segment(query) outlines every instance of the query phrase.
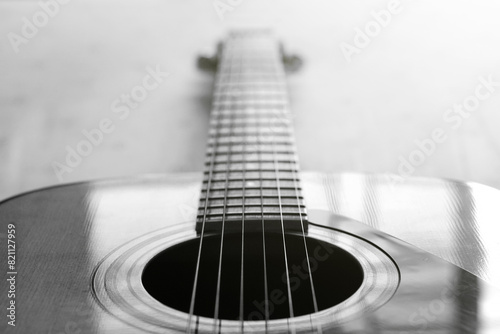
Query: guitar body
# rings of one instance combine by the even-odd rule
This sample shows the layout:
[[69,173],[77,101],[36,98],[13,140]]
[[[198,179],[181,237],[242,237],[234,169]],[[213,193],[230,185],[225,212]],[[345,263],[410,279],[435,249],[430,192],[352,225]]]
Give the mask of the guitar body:
[[[329,175],[302,173],[302,186],[309,210],[309,237],[340,243],[350,252],[361,252],[357,256],[365,274],[361,288],[333,313],[324,312],[313,320],[318,331],[341,333],[497,333],[499,324],[500,294],[498,289],[500,256],[498,239],[491,232],[500,220],[500,191],[484,186],[443,180],[413,179],[398,180],[383,176],[347,174]],[[140,283],[145,262],[166,247],[196,237],[195,222],[202,175],[185,174],[76,184],[45,189],[17,196],[0,204],[2,234],[15,228],[15,298],[8,298],[8,285],[0,294],[1,305],[9,305],[10,300],[15,300],[15,326],[3,324],[5,333],[166,333],[185,332],[186,313],[171,310],[148,295]],[[277,320],[264,327],[260,321],[243,323],[245,332],[289,332],[283,321]],[[239,321],[223,321],[216,326],[219,332],[239,332]],[[210,322],[198,319],[201,332],[212,332]],[[297,332],[317,331],[304,327],[304,320],[295,322]],[[358,258],[363,256],[386,257],[368,264]],[[375,307],[370,307],[371,289],[380,293],[373,297]],[[176,275],[176,268],[170,268],[171,274]]]
[[2,333],[330,333],[498,333],[500,324],[500,246],[496,235],[500,214],[500,191],[480,185],[441,180],[351,174],[329,175],[300,173],[288,99],[285,69],[298,66],[298,58],[285,54],[272,33],[264,28],[230,31],[215,57],[204,59],[216,68],[210,123],[203,173],[93,182],[54,187],[23,194],[0,203],[0,219],[7,246],[6,283],[0,297],[5,314]]

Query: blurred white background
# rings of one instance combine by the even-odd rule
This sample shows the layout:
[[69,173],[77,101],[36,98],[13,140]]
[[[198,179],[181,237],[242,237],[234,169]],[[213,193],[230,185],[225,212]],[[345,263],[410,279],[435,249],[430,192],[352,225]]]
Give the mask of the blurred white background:
[[[500,86],[495,87],[458,125],[457,114],[447,114],[449,109],[473,99],[483,77],[500,83],[500,21],[498,17],[500,5],[492,1],[367,1],[259,1],[255,0],[177,1],[73,0],[59,6],[45,23],[40,3],[33,1],[0,1],[0,199],[35,188],[66,182],[149,173],[201,171],[210,103],[212,76],[195,68],[198,51],[212,47],[230,26],[270,25],[290,49],[301,55],[305,61],[302,71],[290,77],[290,91],[302,169],[332,172],[400,173],[401,159],[416,158],[418,147],[415,142],[431,138],[435,129],[442,129],[446,137],[410,174],[473,181],[500,188]],[[84,137],[82,131],[97,128],[104,117],[111,119],[115,127],[73,170],[57,178],[52,162],[66,163],[67,146],[75,148]],[[141,83],[149,68],[158,66],[171,74],[122,121],[112,110],[111,103]],[[389,8],[397,8],[383,26],[375,20]],[[360,44],[359,32],[376,26],[365,45]],[[357,52],[347,59],[341,48],[348,44],[357,47]],[[27,21],[35,25],[36,31],[28,34]],[[455,115],[455,122],[446,121],[444,115]]]

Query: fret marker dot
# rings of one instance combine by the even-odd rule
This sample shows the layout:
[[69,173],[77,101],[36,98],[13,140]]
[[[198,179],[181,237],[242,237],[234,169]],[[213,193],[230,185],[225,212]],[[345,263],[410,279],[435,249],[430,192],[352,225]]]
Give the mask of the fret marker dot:
[[258,185],[257,182],[253,181],[247,181],[245,184],[246,187],[256,187]]

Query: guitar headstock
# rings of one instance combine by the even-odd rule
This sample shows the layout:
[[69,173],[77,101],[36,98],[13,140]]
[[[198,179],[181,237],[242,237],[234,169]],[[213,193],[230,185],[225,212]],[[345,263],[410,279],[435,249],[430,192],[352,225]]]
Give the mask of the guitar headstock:
[[[200,53],[197,59],[197,65],[199,69],[215,72],[217,70],[222,54],[225,42],[221,41],[217,43],[216,50],[200,52]],[[277,42],[280,53],[285,70],[290,73],[298,71],[301,67],[303,63],[301,57],[296,54],[287,52],[282,42]],[[247,29],[245,30],[233,30],[229,32],[227,38],[231,38],[233,36],[244,33],[260,32],[268,34],[272,36],[273,35],[271,31],[267,29],[264,30],[260,29]]]

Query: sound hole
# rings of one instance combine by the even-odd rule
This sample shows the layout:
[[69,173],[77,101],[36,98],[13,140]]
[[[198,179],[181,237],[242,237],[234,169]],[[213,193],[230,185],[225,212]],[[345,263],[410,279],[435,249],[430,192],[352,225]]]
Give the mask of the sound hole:
[[[234,234],[225,235],[222,258],[218,319],[240,320],[240,306],[243,305],[243,319],[249,321],[290,318],[287,278],[282,235],[277,233],[266,233],[265,240],[266,257],[264,262],[264,244],[260,233],[246,233],[245,237],[243,281],[243,300],[240,300],[241,259],[242,235]],[[151,296],[167,306],[189,314],[200,239],[193,239],[169,248],[155,256],[148,264],[143,272],[142,281],[145,288]],[[347,299],[360,287],[363,280],[363,271],[358,261],[350,254],[343,249],[317,239],[307,238],[307,245],[318,310],[323,310],[336,305]],[[294,316],[310,314],[315,312],[310,281],[302,236],[286,235],[286,244],[290,286]],[[213,235],[204,238],[200,264],[197,291],[195,301],[194,314],[210,318],[214,317],[217,289],[221,236]],[[264,287],[267,283],[267,299]],[[264,266],[268,272],[265,276]]]

